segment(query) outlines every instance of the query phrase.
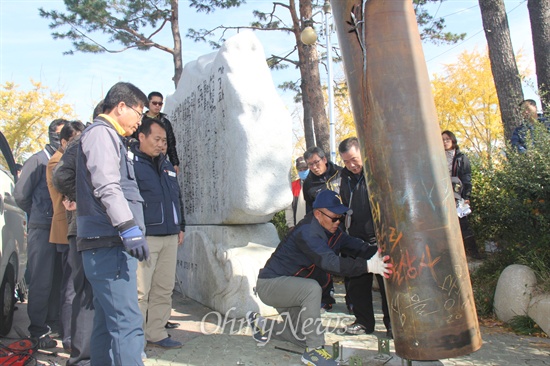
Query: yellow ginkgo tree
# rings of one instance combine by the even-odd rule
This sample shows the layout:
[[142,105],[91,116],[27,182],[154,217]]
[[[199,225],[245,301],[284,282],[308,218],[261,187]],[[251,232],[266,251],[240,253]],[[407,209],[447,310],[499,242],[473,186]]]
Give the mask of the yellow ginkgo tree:
[[446,65],[442,73],[432,75],[432,85],[439,123],[441,130],[450,130],[456,134],[461,149],[468,150],[473,154],[479,156],[484,163],[491,164],[498,152],[504,145],[504,134],[497,95],[488,55],[477,50],[465,51],[459,55],[455,63]]
[[48,125],[55,119],[61,118],[68,119],[74,115],[71,104],[63,103],[64,94],[56,92],[38,82],[31,80],[32,88],[27,91],[20,90],[18,85],[13,82],[6,82],[1,86],[0,95],[0,129],[4,134],[12,149],[14,157],[17,162],[22,163],[27,157],[43,148],[48,141]]

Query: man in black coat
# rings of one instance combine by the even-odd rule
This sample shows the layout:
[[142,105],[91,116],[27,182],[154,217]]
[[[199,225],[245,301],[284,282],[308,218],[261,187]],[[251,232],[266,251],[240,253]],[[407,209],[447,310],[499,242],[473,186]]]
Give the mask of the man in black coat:
[[[341,172],[341,179],[340,192],[343,204],[350,208],[353,212],[351,216],[351,223],[347,229],[348,235],[360,238],[371,245],[376,247],[377,243],[363,168],[358,139],[354,137],[342,140],[339,146],[339,152],[345,166]],[[350,277],[347,287],[347,296],[350,304],[347,306],[353,306],[353,312],[357,320],[352,324],[346,327],[346,333],[354,335],[374,333],[375,321],[372,295],[373,275],[377,279],[382,299],[383,321],[387,330],[387,336],[392,338],[392,333],[390,319],[383,278],[379,274],[365,273],[355,277]]]

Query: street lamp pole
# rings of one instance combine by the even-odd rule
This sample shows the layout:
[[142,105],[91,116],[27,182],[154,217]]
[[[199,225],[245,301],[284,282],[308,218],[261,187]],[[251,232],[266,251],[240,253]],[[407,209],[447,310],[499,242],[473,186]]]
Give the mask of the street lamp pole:
[[328,103],[329,125],[330,153],[330,160],[334,163],[336,160],[336,151],[335,132],[334,109],[333,75],[332,64],[331,32],[329,21],[329,16],[331,13],[331,6],[329,0],[325,0],[323,7],[323,10],[325,18],[325,32],[327,55],[327,83]]

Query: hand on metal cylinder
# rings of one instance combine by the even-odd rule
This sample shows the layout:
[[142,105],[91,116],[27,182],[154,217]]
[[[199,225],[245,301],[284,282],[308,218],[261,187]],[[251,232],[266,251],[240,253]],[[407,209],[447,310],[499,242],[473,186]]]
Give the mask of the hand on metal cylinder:
[[374,256],[367,260],[367,271],[371,273],[383,275],[385,278],[389,278],[393,271],[391,269],[394,265],[386,262],[391,258],[386,254],[383,258],[381,254],[381,250],[380,248]]
[[121,238],[126,251],[133,257],[137,258],[140,261],[147,260],[149,256],[149,249],[145,237],[137,225],[120,233]]

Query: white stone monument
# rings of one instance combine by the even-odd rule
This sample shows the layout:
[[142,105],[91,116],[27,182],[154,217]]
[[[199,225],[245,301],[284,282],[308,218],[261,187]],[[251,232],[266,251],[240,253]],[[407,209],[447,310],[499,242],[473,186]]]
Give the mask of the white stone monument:
[[185,66],[177,89],[174,94],[166,98],[165,112],[173,124],[182,171],[179,178],[182,189],[186,222],[186,234],[183,246],[179,249],[177,271],[179,286],[187,296],[231,317],[243,317],[247,310],[270,311],[252,292],[258,272],[279,242],[275,227],[269,222],[275,213],[290,205],[292,198],[288,173],[291,167],[292,138],[291,117],[275,88],[265,58],[262,46],[252,32],[244,32],[227,40],[218,52],[203,56]]

